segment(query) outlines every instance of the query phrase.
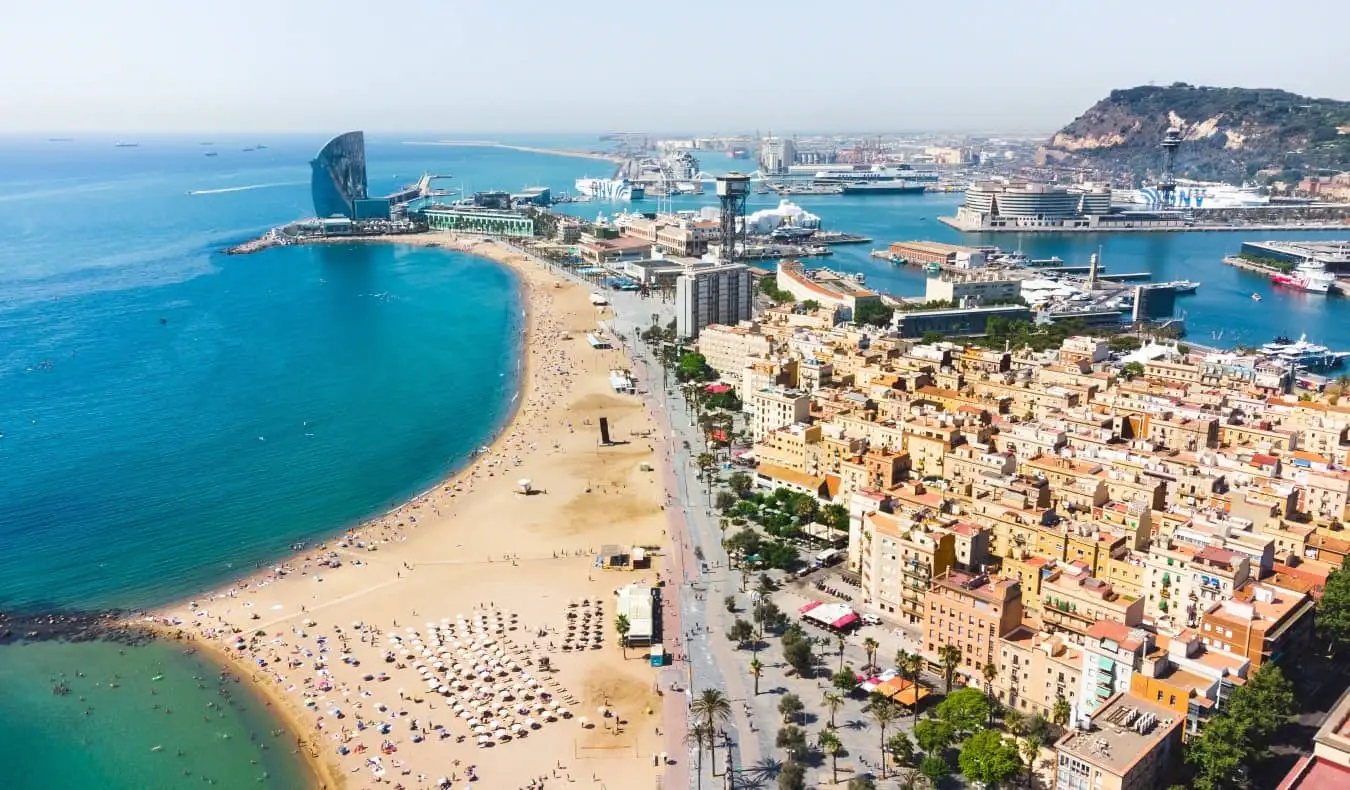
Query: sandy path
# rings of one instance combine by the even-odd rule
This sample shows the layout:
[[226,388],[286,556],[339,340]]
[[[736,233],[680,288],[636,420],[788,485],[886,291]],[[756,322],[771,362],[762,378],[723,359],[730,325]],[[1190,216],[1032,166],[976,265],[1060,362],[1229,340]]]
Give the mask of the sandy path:
[[[637,580],[656,581],[665,558],[658,555],[650,569],[613,571],[594,568],[594,554],[603,544],[663,546],[666,540],[658,455],[645,435],[655,427],[638,397],[614,394],[607,378],[612,367],[629,367],[618,350],[593,350],[584,339],[601,317],[583,287],[565,282],[499,244],[466,242],[442,233],[389,241],[460,248],[512,266],[523,282],[529,315],[525,390],[518,413],[491,448],[459,473],[412,502],[291,558],[270,571],[156,613],[161,624],[230,659],[301,731],[325,786],[431,788],[443,776],[465,787],[470,765],[483,787],[656,787],[663,771],[662,698],[642,647],[621,653],[613,626],[616,588]],[[402,655],[415,639],[448,652],[452,637],[435,646],[427,624],[455,626],[465,652],[446,655],[446,668],[477,644],[485,658],[520,668],[499,680],[531,691],[526,714],[496,713],[541,726],[481,749],[469,725],[449,708],[459,698],[429,692],[415,664],[443,656]],[[603,635],[602,647],[564,653],[560,648],[579,599],[593,601],[589,632]],[[533,706],[565,702],[573,717],[546,722]],[[600,447],[597,424],[607,416],[613,437],[626,443]],[[524,497],[516,490],[521,477],[544,492]],[[552,672],[539,667],[543,656],[551,660]],[[666,695],[682,711],[680,696]],[[602,705],[616,715],[599,716]]]

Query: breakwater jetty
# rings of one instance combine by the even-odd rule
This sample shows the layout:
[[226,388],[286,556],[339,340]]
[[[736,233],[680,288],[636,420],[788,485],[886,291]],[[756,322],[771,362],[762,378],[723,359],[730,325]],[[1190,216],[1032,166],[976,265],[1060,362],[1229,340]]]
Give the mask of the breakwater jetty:
[[132,624],[128,620],[132,613],[120,611],[88,612],[60,612],[37,614],[0,612],[0,645],[42,641],[59,641],[76,642],[105,641],[134,646],[146,644],[156,638],[153,630]]
[[496,141],[480,140],[446,140],[444,141],[405,141],[404,145],[431,146],[467,147],[490,147],[523,152],[591,159],[622,165],[629,161],[624,157],[603,152],[568,149],[557,149],[509,144]]

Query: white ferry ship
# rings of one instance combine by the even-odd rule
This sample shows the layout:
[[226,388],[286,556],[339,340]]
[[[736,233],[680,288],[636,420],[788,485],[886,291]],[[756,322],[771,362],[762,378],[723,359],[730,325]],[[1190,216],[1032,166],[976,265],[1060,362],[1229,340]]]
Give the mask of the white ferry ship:
[[819,170],[814,175],[813,180],[817,183],[853,184],[875,182],[891,182],[902,181],[920,183],[935,183],[938,179],[938,174],[934,171],[922,171],[913,169],[905,165],[894,167],[879,165]]
[[1165,208],[1180,209],[1214,209],[1251,208],[1269,206],[1270,197],[1263,193],[1260,187],[1250,186],[1237,187],[1228,184],[1195,182],[1179,180],[1170,202],[1166,201],[1156,186],[1136,190],[1122,189],[1112,189],[1112,204],[1127,206],[1141,206],[1153,210]]
[[593,200],[622,201],[641,200],[645,198],[645,189],[640,185],[634,184],[625,179],[580,178],[575,183],[575,188],[578,194]]

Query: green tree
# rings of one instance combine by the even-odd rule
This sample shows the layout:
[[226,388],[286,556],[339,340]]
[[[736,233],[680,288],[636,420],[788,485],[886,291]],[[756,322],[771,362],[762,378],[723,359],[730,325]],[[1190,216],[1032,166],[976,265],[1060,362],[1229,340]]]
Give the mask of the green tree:
[[743,528],[726,540],[726,549],[729,554],[738,554],[742,557],[753,556],[759,552],[761,545],[761,538],[753,529]]
[[995,788],[1017,775],[1021,768],[1020,754],[1015,743],[1007,740],[996,730],[985,729],[974,734],[963,743],[958,760],[958,764],[964,776],[973,782],[983,783],[986,788]]
[[938,651],[939,661],[942,667],[945,686],[945,693],[950,694],[951,692],[956,673],[960,666],[962,659],[962,651],[958,646],[950,643],[941,645]]
[[835,672],[831,677],[831,684],[843,694],[850,694],[857,688],[858,682],[855,673],[851,666],[846,666]]
[[920,761],[919,771],[928,781],[934,787],[938,786],[941,781],[950,771],[950,767],[944,758],[938,754],[929,754]]
[[1267,663],[1250,675],[1244,685],[1236,688],[1229,699],[1225,714],[1246,726],[1248,739],[1254,748],[1257,758],[1263,757],[1270,740],[1276,733],[1298,710],[1297,700],[1291,683],[1285,678],[1279,665]]
[[743,499],[747,496],[753,486],[753,480],[747,473],[738,471],[729,476],[728,484],[734,494]]
[[835,718],[838,711],[844,704],[845,700],[843,694],[829,691],[825,691],[822,697],[822,703],[829,713],[829,718],[828,727],[832,729],[835,728]]
[[1124,375],[1127,380],[1131,380],[1143,376],[1145,372],[1143,365],[1138,362],[1132,361],[1126,363],[1123,368]]
[[856,324],[883,327],[890,325],[893,319],[894,309],[878,301],[865,301],[858,304],[854,310],[853,319]]
[[626,659],[626,654],[627,638],[632,626],[627,616],[623,614],[619,614],[616,618],[615,623],[615,629],[619,636],[624,658]]
[[1331,571],[1327,578],[1322,598],[1318,605],[1316,613],[1316,626],[1319,636],[1327,641],[1329,651],[1335,655],[1350,645],[1350,569],[1343,565]]
[[819,301],[812,299],[802,301],[801,305],[807,312],[812,312],[821,308],[821,304]]
[[887,741],[886,734],[887,728],[897,721],[904,715],[899,706],[887,699],[881,698],[872,701],[869,705],[868,712],[873,720],[878,726],[880,734],[881,764],[881,778],[885,779],[887,775],[885,754]]
[[779,790],[806,790],[806,770],[797,760],[788,760],[781,768],[776,781]]
[[903,731],[898,731],[892,735],[887,744],[887,750],[898,766],[909,765],[913,763],[916,752],[914,743],[910,736]]
[[953,742],[955,735],[951,725],[938,719],[925,718],[917,723],[914,727],[914,738],[920,749],[929,755],[938,754]]
[[918,721],[918,701],[919,676],[925,662],[921,655],[917,652],[909,653],[900,648],[897,652],[895,661],[897,668],[901,675],[911,681],[915,688],[915,703],[912,707],[911,712],[916,726]]
[[995,698],[993,687],[993,683],[998,675],[998,668],[992,661],[986,663],[980,671],[985,682],[986,693],[990,699],[991,707]]
[[705,452],[698,455],[695,460],[696,465],[705,478],[708,476],[709,470],[713,468],[717,462],[716,457],[711,454]]
[[736,504],[737,500],[733,493],[726,491],[719,491],[716,496],[715,501],[715,505],[720,511],[725,511],[731,508]]
[[716,378],[716,373],[708,364],[704,355],[696,352],[687,352],[680,357],[675,371],[677,380],[681,382],[702,382],[711,380]]
[[847,786],[847,790],[877,790],[875,781],[870,777],[863,777],[851,778]]
[[983,692],[973,688],[964,688],[951,693],[937,707],[935,712],[938,718],[958,734],[975,732],[986,725],[990,716],[990,702]]
[[826,729],[820,732],[817,740],[821,751],[831,759],[832,783],[838,784],[837,765],[837,758],[843,747],[838,735],[832,730]]
[[916,769],[907,768],[899,771],[894,775],[897,790],[919,790],[922,784],[925,780],[921,773]]
[[1233,790],[1243,785],[1246,773],[1246,766],[1252,756],[1245,726],[1231,717],[1221,715],[1212,718],[1196,737],[1192,738],[1185,753],[1185,760],[1196,770],[1191,785],[1198,790]]
[[823,522],[837,530],[848,532],[849,526],[849,513],[846,506],[835,503],[831,503],[821,509],[820,517]]
[[807,754],[808,745],[805,731],[800,727],[793,725],[787,725],[780,728],[777,733],[775,743],[777,747],[785,750],[789,761],[799,761]]
[[698,787],[701,788],[703,761],[703,750],[712,745],[712,732],[707,725],[701,722],[695,722],[688,728],[684,738],[685,744],[695,746],[697,755],[697,767],[696,771]]
[[875,667],[875,656],[880,644],[873,638],[869,636],[865,638],[862,645],[866,654],[868,667]]
[[844,655],[847,644],[847,639],[843,633],[836,633],[836,644],[839,661],[839,669],[843,670],[843,663]]
[[777,707],[778,711],[783,718],[783,723],[788,723],[800,716],[803,712],[805,708],[804,704],[798,696],[789,692],[781,697]]
[[1061,727],[1067,726],[1071,717],[1072,711],[1072,707],[1068,700],[1061,695],[1056,698],[1052,708],[1051,721],[1055,724]]
[[737,649],[742,648],[754,638],[754,627],[750,622],[740,618],[736,618],[732,625],[728,628],[727,635],[728,640],[736,643]]
[[757,657],[752,657],[749,665],[749,669],[754,681],[754,695],[758,697],[760,680],[763,674],[764,666]]
[[1032,777],[1034,773],[1036,764],[1040,754],[1041,744],[1033,738],[1020,738],[1017,743],[1019,752],[1026,768],[1027,782],[1028,787],[1032,786]]
[[690,711],[696,722],[702,724],[710,734],[708,742],[709,746],[710,756],[714,766],[714,775],[716,775],[716,733],[719,727],[731,718],[731,705],[729,699],[718,689],[705,689],[690,703]]
[[784,659],[800,677],[806,678],[814,675],[815,658],[810,643],[799,629],[788,629],[784,634],[782,640]]
[[943,341],[946,337],[942,332],[934,330],[928,330],[921,335],[920,342],[923,344],[931,344]]

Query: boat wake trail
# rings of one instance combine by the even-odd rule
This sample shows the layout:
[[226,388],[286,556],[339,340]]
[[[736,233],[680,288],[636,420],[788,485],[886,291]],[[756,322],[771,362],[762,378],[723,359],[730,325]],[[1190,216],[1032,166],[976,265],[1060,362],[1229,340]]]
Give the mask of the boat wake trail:
[[308,182],[279,182],[275,183],[260,184],[189,191],[187,194],[191,196],[227,193],[246,191],[269,188],[300,185]]

